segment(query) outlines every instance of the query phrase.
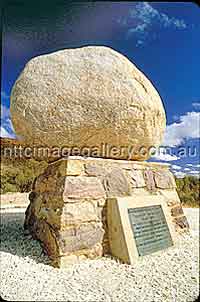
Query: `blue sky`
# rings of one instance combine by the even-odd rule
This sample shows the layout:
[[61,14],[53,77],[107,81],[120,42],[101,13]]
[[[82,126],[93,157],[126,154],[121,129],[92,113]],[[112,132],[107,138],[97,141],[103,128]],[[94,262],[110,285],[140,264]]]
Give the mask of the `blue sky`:
[[[145,73],[155,86],[162,98],[166,112],[167,120],[167,128],[163,144],[171,147],[170,154],[165,154],[165,150],[150,160],[168,162],[172,164],[172,169],[177,176],[181,176],[185,174],[198,175],[199,171],[200,103],[200,17],[200,8],[193,3],[115,2],[96,2],[92,3],[74,3],[53,7],[49,4],[49,10],[42,6],[35,9],[29,5],[22,7],[9,6],[5,10],[3,22],[2,77],[1,99],[2,103],[1,109],[1,136],[8,137],[13,135],[12,124],[10,120],[9,111],[10,94],[12,86],[28,60],[35,56],[66,48],[88,45],[107,45],[127,56],[137,67]],[[185,151],[183,156],[183,147]]]

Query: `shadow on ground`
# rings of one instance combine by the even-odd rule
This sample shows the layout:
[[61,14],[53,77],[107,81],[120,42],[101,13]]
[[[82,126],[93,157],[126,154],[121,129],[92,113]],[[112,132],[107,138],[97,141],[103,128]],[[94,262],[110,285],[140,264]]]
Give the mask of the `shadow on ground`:
[[44,255],[41,247],[39,241],[33,240],[30,236],[24,235],[23,225],[24,221],[24,212],[14,212],[16,213],[1,212],[0,216],[1,218],[0,223],[1,221],[1,235],[0,250],[21,257],[28,257],[32,259],[38,263],[43,263],[48,264],[49,262],[48,257]]

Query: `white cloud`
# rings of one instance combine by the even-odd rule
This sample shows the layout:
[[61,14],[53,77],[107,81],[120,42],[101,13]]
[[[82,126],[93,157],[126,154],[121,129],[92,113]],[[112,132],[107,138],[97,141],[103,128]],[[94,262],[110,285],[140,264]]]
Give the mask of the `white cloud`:
[[200,171],[193,170],[189,172],[188,172],[190,176],[196,177],[199,178],[200,176]]
[[175,155],[170,155],[172,154],[167,153],[167,150],[165,148],[161,147],[160,148],[156,150],[155,154],[152,155],[151,158],[155,158],[156,160],[165,161],[175,161],[179,159],[181,159]]
[[188,163],[190,164],[186,164],[186,166],[193,167],[195,167],[200,168],[200,164],[192,164]]
[[200,102],[196,102],[192,103],[192,105],[196,110],[200,110]]
[[14,138],[15,136],[13,126],[10,117],[10,111],[8,107],[2,104],[1,105],[1,123],[0,136],[3,137]]
[[[189,169],[191,168],[184,168],[183,171],[177,171],[177,170],[173,168],[173,165],[170,167],[174,169],[173,171],[172,169],[173,174],[178,178],[182,178],[188,175],[196,177],[199,177],[200,175],[200,171],[194,170]],[[197,165],[191,165],[194,166],[199,166]]]
[[8,99],[9,97],[9,96],[5,91],[1,91],[1,97],[5,99]]
[[167,126],[166,129],[164,140],[164,145],[173,147],[181,144],[186,140],[184,139],[199,138],[200,136],[200,112],[189,112],[185,115],[180,116],[180,122],[178,123],[174,123],[170,125]]
[[9,108],[2,104],[1,105],[1,119],[6,119],[10,116],[10,112]]
[[127,40],[131,37],[135,37],[137,41],[137,45],[144,44],[147,39],[155,39],[157,36],[155,30],[155,26],[159,27],[168,28],[172,27],[172,28],[180,30],[188,28],[186,24],[183,19],[179,19],[171,17],[166,14],[160,12],[156,9],[148,2],[140,2],[135,4],[133,8],[129,10],[129,15],[123,18],[120,18],[118,21],[121,25],[127,27],[128,31],[127,32]]
[[183,172],[179,171],[175,171],[173,172],[176,177],[179,178],[184,178],[186,174]]
[[156,158],[164,161],[174,161],[179,159],[180,158],[174,155],[166,154],[161,154]]
[[15,135],[14,134],[9,132],[10,131],[7,131],[5,127],[1,126],[0,131],[0,137],[5,138],[15,138]]
[[175,170],[181,170],[181,166],[176,165],[172,165],[171,168]]
[[179,119],[178,115],[173,115],[172,117],[174,121],[180,120]]
[[191,170],[191,171],[187,173],[194,174],[199,174],[200,172],[195,170]]
[[12,122],[11,121],[9,117],[8,119],[2,120],[1,121],[1,131],[0,133],[1,137],[5,137],[12,138],[16,137],[15,132],[13,128]]

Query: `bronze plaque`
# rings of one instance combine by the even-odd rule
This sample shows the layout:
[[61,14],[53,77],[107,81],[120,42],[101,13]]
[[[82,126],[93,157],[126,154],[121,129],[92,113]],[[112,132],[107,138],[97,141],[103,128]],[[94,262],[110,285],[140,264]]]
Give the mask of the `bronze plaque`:
[[133,208],[129,208],[128,211],[129,218],[133,232],[139,256],[143,256],[169,247],[173,245],[172,237],[171,236],[161,205],[152,206]]

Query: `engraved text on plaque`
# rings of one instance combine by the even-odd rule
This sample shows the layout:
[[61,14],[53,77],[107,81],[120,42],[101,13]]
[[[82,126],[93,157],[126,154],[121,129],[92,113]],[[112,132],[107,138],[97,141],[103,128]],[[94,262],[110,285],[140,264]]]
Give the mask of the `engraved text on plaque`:
[[128,213],[135,240],[139,256],[143,256],[164,249],[173,245],[173,241],[162,209],[161,205],[150,206],[133,208],[128,208]]

